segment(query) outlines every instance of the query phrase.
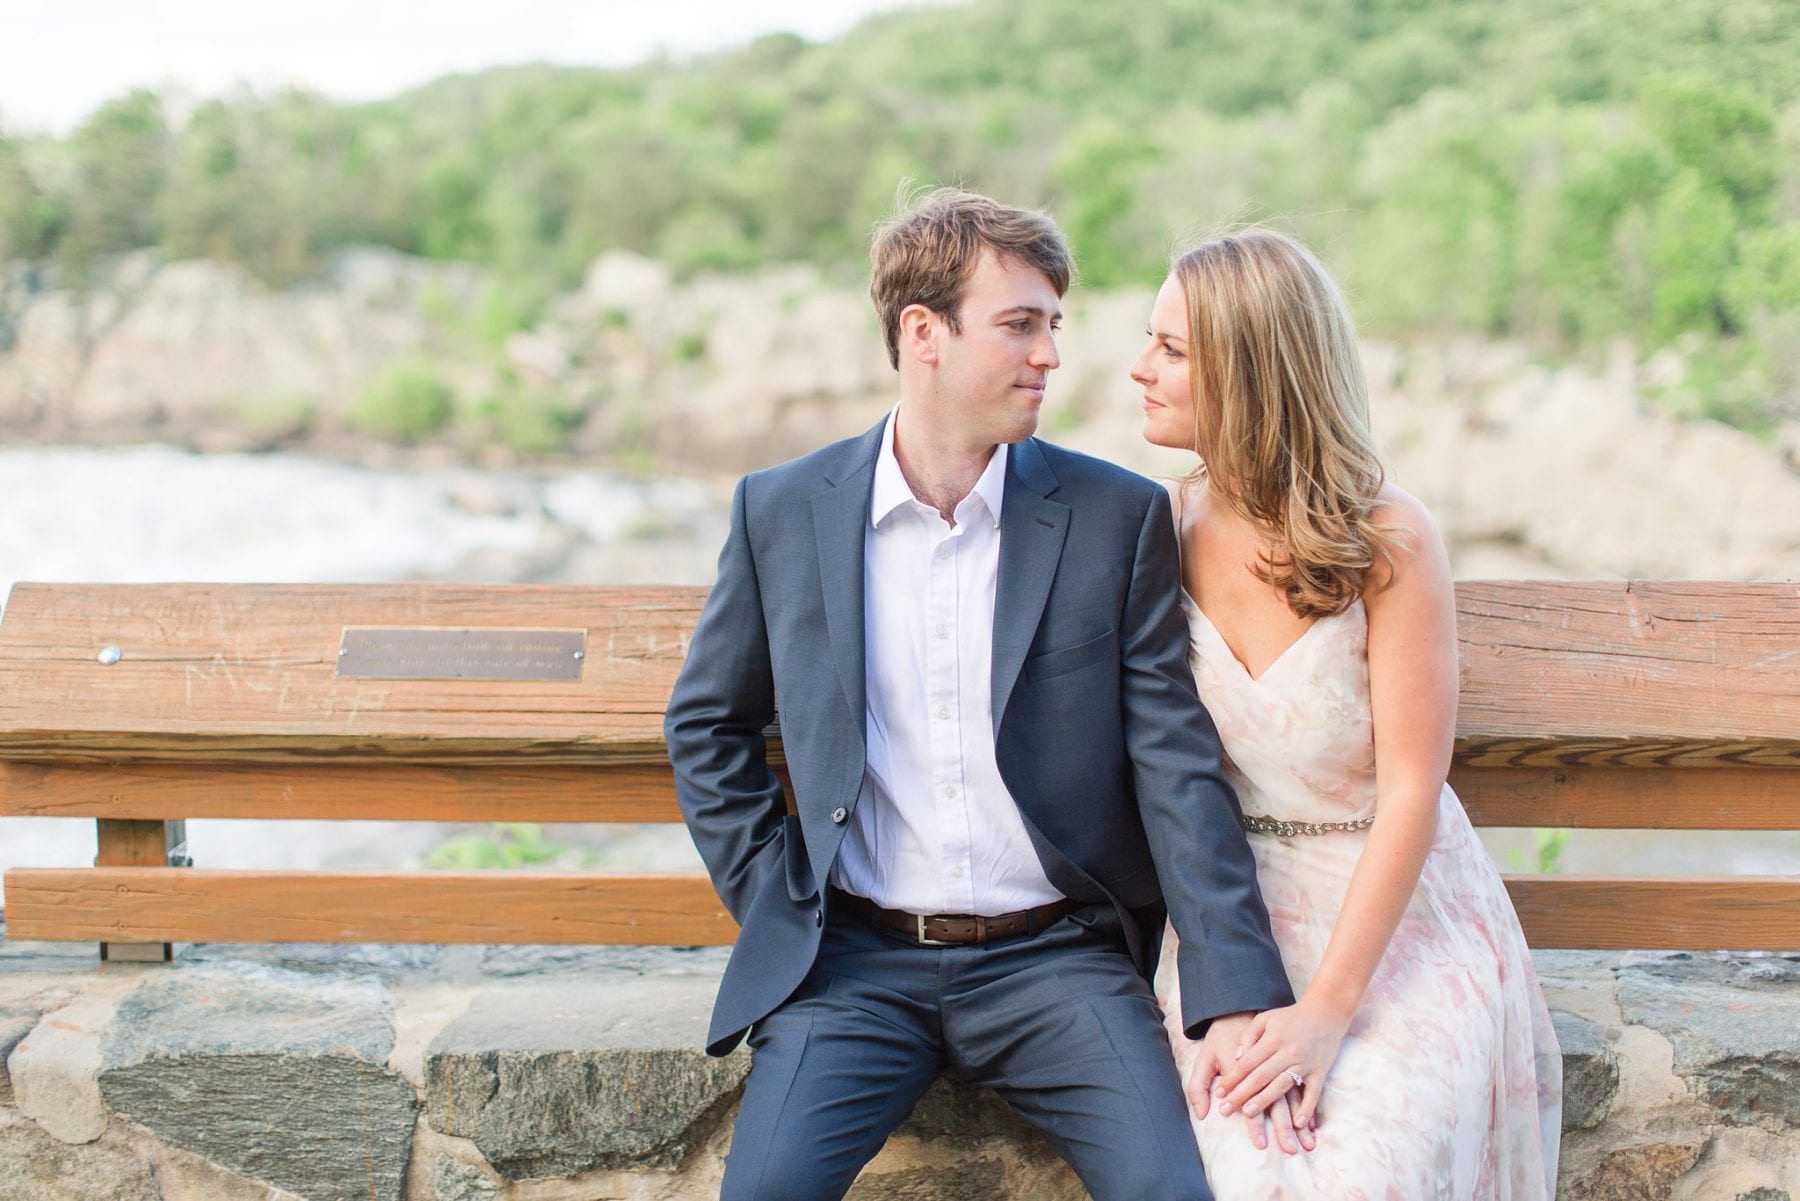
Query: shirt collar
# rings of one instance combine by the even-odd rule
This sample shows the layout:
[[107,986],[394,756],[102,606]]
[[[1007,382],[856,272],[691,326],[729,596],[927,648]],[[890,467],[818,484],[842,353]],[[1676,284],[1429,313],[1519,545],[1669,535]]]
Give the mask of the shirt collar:
[[[890,413],[884,428],[876,463],[871,498],[870,521],[877,528],[898,507],[917,500],[902,473],[894,449],[895,431],[899,409],[898,403]],[[1009,448],[1008,444],[999,444],[968,497],[958,504],[958,513],[964,512],[971,499],[978,499],[994,526],[998,527],[1000,521]]]

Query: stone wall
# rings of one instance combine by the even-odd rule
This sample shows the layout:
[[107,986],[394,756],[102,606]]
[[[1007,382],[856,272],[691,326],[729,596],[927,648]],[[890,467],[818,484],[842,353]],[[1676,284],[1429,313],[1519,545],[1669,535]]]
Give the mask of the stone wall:
[[[173,965],[99,964],[89,946],[0,943],[0,1201],[601,1201],[681,1201],[715,1196],[746,1055],[711,1060],[698,1050],[724,953],[716,949],[404,947],[192,947]],[[1561,1197],[1576,1201],[1781,1201],[1800,1196],[1800,957],[1542,952],[1537,958],[1564,1047],[1567,1078]],[[939,1084],[855,1184],[856,1201],[1026,1198],[1076,1201],[1084,1195],[1071,1173],[993,1095]]]

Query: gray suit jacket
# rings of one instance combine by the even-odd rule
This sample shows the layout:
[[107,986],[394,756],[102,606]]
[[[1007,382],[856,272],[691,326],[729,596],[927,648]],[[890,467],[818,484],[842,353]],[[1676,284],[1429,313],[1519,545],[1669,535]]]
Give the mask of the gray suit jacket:
[[[1006,472],[992,657],[992,710],[998,766],[1051,883],[1072,899],[1113,904],[1123,920],[1134,961],[1146,978],[1154,971],[1165,906],[1179,935],[1184,1024],[1195,1038],[1216,1015],[1291,1004],[1292,994],[1270,932],[1234,795],[1223,777],[1217,733],[1196,695],[1178,589],[1177,554],[1168,494],[1155,483],[1115,466],[1032,439],[1012,447]],[[665,728],[681,809],[720,896],[741,927],[715,1006],[707,1049],[722,1055],[801,983],[816,958],[825,917],[824,888],[863,781],[865,724],[863,546],[882,425],[875,430],[741,480],[717,574],[667,709]],[[765,731],[779,707],[783,748],[793,784],[792,810],[766,758]]]

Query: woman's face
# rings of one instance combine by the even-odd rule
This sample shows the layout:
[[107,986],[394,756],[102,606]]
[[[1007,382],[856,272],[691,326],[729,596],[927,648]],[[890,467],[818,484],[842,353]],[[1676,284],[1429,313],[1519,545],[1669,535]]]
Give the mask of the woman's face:
[[1186,299],[1178,280],[1172,274],[1163,284],[1156,297],[1147,331],[1150,340],[1133,364],[1129,377],[1143,388],[1144,438],[1155,445],[1186,449],[1194,449],[1195,418],[1190,380],[1189,329]]

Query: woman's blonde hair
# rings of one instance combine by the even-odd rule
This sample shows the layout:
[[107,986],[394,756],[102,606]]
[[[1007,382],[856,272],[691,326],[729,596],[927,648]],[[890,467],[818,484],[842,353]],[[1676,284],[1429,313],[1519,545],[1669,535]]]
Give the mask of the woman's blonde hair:
[[1378,556],[1387,556],[1394,533],[1371,519],[1384,476],[1369,433],[1367,391],[1353,322],[1341,293],[1323,265],[1297,240],[1271,229],[1251,228],[1208,239],[1176,256],[1172,270],[1187,301],[1196,449],[1202,462],[1189,479],[1207,478],[1215,495],[1270,536],[1272,546],[1257,568],[1259,576],[1277,588],[1298,616],[1322,616],[1341,611],[1365,591]]

